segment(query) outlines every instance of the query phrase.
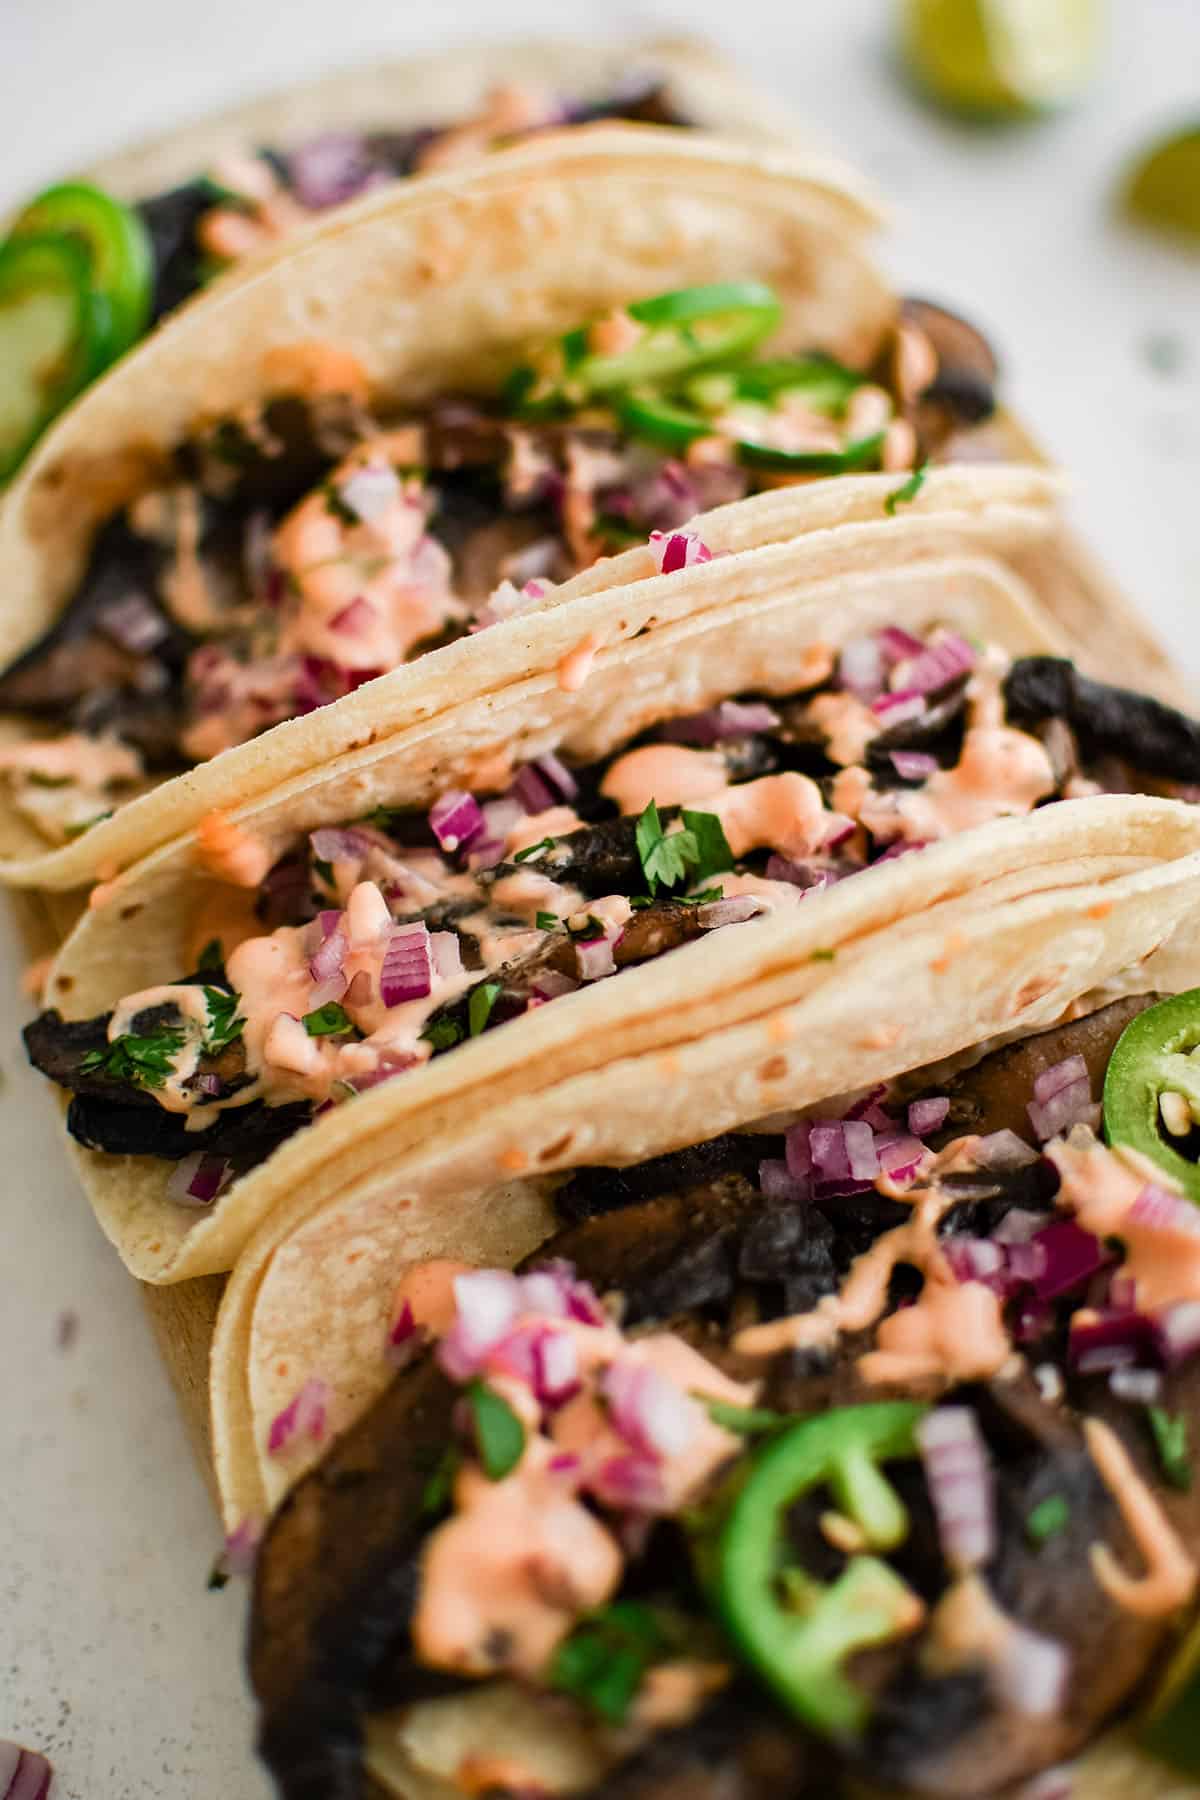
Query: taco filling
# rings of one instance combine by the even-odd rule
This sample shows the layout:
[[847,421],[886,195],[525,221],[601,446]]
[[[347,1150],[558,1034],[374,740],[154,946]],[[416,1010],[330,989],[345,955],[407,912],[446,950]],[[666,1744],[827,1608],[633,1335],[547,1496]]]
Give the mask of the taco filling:
[[44,735],[0,751],[0,770],[22,815],[52,844],[74,838],[149,783],[328,703],[449,640],[537,604],[556,583],[654,532],[673,533],[696,513],[772,485],[862,469],[913,470],[895,504],[918,492],[923,466],[959,427],[991,412],[994,364],[980,341],[974,386],[950,316],[920,306],[904,316],[877,368],[855,372],[823,357],[751,360],[781,315],[772,290],[750,281],[662,294],[579,328],[514,370],[504,392],[492,400],[444,397],[419,416],[380,419],[367,412],[361,370],[333,350],[319,351],[321,397],[271,399],[256,416],[224,420],[176,451],[167,474],[100,529],[81,585],[55,625],[0,676],[0,708],[37,719]]
[[196,178],[130,204],[92,183],[58,183],[34,198],[18,215],[0,246],[0,362],[6,377],[0,416],[0,482],[9,477],[58,410],[154,326],[217,276],[284,241],[319,215],[399,179],[453,167],[539,132],[606,120],[691,127],[662,80],[636,76],[611,93],[586,101],[525,84],[499,84],[484,96],[475,114],[456,121],[407,130],[378,129],[328,131],[288,147],[260,146],[229,150]]
[[1093,683],[1056,658],[1008,659],[941,626],[921,637],[891,626],[842,647],[812,646],[810,685],[788,696],[727,699],[700,714],[667,720],[598,763],[572,769],[552,753],[522,767],[499,797],[445,791],[427,813],[387,812],[315,831],[274,863],[254,834],[217,814],[205,821],[197,848],[213,874],[254,893],[239,930],[214,938],[213,913],[202,910],[193,939],[199,967],[180,981],[124,997],[111,1014],[73,1023],[48,1010],[25,1031],[30,1059],[73,1096],[67,1120],[76,1139],[97,1150],[181,1160],[169,1191],[184,1204],[206,1205],[308,1119],[536,1009],[719,930],[744,926],[891,859],[1000,817],[1019,817],[1048,802],[1107,791],[1140,791],[1193,799],[1200,783],[1200,727],[1156,701]]
[[[517,1273],[445,1263],[413,1264],[400,1276],[386,1356],[401,1366],[388,1391],[283,1501],[258,1554],[250,1660],[261,1709],[260,1746],[283,1794],[361,1795],[367,1769],[387,1793],[429,1780],[457,1793],[574,1794],[597,1800],[730,1800],[832,1793],[845,1773],[928,1795],[990,1796],[1074,1755],[1143,1684],[1196,1590],[1200,1519],[1191,1470],[1199,1403],[1200,1226],[1176,1165],[1196,1184],[1200,994],[1125,999],[1004,1048],[932,1087],[915,1075],[772,1132],[734,1134],[630,1168],[578,1170],[557,1194],[564,1227]],[[271,1428],[270,1454],[284,1460],[324,1430],[318,1347],[311,1377]],[[1120,1113],[1140,1080],[1149,1094],[1146,1126],[1131,1143]]]

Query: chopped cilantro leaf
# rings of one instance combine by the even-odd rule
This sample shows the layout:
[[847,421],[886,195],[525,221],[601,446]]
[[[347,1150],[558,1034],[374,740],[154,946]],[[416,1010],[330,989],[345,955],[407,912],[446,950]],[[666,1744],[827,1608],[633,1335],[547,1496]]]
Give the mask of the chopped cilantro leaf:
[[544,911],[538,911],[535,916],[535,921],[538,929],[546,931],[553,931],[559,928],[562,922],[558,915],[552,912]]
[[69,775],[52,775],[37,769],[29,769],[24,772],[24,777],[28,784],[35,787],[52,790],[62,789],[72,785],[74,778]]
[[1070,1517],[1070,1506],[1065,1497],[1058,1493],[1047,1497],[1037,1504],[1026,1517],[1025,1526],[1026,1534],[1032,1544],[1040,1545],[1066,1528]]
[[315,874],[322,884],[331,889],[334,887],[334,878],[332,865],[330,861],[324,859],[314,858],[312,866]]
[[462,1454],[456,1446],[450,1445],[442,1454],[426,1482],[422,1497],[421,1511],[426,1516],[436,1516],[445,1511],[449,1504],[454,1481],[462,1462]]
[[223,967],[224,958],[221,940],[214,937],[207,942],[200,952],[197,963],[197,967],[200,972],[211,972]]
[[927,464],[923,463],[917,466],[905,482],[889,492],[884,503],[886,513],[890,516],[894,516],[899,506],[911,503],[917,496],[924,484],[928,470]]
[[1189,1491],[1192,1484],[1192,1472],[1189,1452],[1187,1421],[1185,1414],[1172,1414],[1162,1407],[1152,1406],[1148,1410],[1149,1421],[1162,1472],[1170,1484],[1181,1491]]
[[322,486],[327,510],[339,522],[356,527],[361,521],[356,513],[347,505],[333,481],[328,481]]
[[502,990],[502,984],[498,982],[484,982],[473,989],[470,994],[468,1004],[469,1034],[473,1037],[481,1034],[485,1029],[496,1001]]
[[240,1037],[246,1021],[238,1012],[239,996],[210,986],[205,986],[204,991],[209,1017],[209,1025],[204,1044],[205,1052],[211,1054],[218,1052]]
[[428,1023],[421,1035],[424,1040],[430,1043],[435,1053],[451,1048],[461,1040],[463,1033],[458,1023],[451,1017],[437,1018]]
[[650,1666],[669,1657],[677,1647],[677,1632],[671,1632],[658,1609],[637,1601],[618,1601],[584,1618],[560,1645],[550,1664],[550,1685],[582,1702],[609,1724],[623,1723]]
[[715,814],[684,809],[682,815],[686,833],[691,833],[696,846],[695,862],[691,872],[691,881],[704,881],[714,874],[732,870],[734,859],[719,817]]
[[548,836],[542,840],[515,853],[511,860],[515,863],[523,863],[554,847],[556,839]]
[[471,1409],[476,1445],[485,1474],[493,1481],[499,1481],[509,1474],[521,1459],[525,1445],[524,1425],[505,1399],[477,1378],[469,1384],[467,1394]]
[[697,894],[678,896],[682,904],[697,906],[708,904],[723,898],[723,887],[719,884],[704,889]]
[[685,829],[668,836],[664,834],[656,803],[651,800],[639,818],[634,839],[651,896],[656,892],[659,884],[669,889],[688,880],[688,870],[698,863],[699,851],[694,835]]
[[104,1049],[89,1052],[81,1059],[80,1070],[86,1074],[99,1074],[113,1080],[124,1081],[146,1088],[160,1088],[173,1071],[173,1059],[184,1044],[185,1034],[180,1028],[167,1028],[151,1035],[122,1034]]
[[836,951],[831,948],[819,948],[811,952],[809,960],[815,962],[832,962],[836,957]]
[[705,1406],[713,1423],[735,1434],[749,1436],[775,1431],[793,1422],[794,1416],[765,1409],[748,1408],[696,1395]]
[[342,1006],[336,1002],[329,1002],[303,1017],[302,1022],[309,1037],[317,1037],[335,1035],[352,1031],[355,1027]]

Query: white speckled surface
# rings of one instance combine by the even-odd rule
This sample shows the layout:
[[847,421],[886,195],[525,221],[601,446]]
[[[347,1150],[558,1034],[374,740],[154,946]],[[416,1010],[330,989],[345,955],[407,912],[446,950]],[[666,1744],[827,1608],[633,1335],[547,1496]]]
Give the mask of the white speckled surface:
[[[1144,244],[1110,223],[1104,199],[1125,153],[1145,132],[1194,107],[1200,16],[1193,0],[1113,0],[1113,45],[1103,77],[1081,110],[1041,127],[986,135],[933,120],[897,85],[888,64],[885,0],[614,5],[457,0],[432,26],[427,9],[374,0],[338,9],[321,0],[274,0],[212,0],[184,9],[138,0],[0,0],[0,116],[5,121],[0,210],[27,189],[116,141],[264,86],[382,52],[504,32],[701,30],[732,45],[750,70],[843,142],[895,197],[899,219],[890,258],[900,280],[974,313],[1007,353],[1010,395],[1050,448],[1076,471],[1083,527],[1192,672],[1200,676],[1200,534],[1200,261]],[[267,1790],[252,1761],[239,1662],[243,1590],[204,1591],[216,1532],[134,1293],[92,1225],[59,1151],[56,1116],[8,1030],[0,1042],[0,1138],[6,1162],[0,1289],[0,1620],[0,1731],[48,1751],[60,1768],[59,1800],[260,1800]],[[0,922],[1,984],[13,1028],[23,1013],[14,991],[22,953],[6,916]],[[1152,371],[1144,345],[1155,334],[1176,340],[1184,363],[1169,379]],[[59,1316],[77,1315],[75,1342],[56,1348]]]

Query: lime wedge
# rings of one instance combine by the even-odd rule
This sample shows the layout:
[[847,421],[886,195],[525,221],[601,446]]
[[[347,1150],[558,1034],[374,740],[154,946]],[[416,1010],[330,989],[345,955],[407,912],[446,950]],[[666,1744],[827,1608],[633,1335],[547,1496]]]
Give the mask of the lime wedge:
[[1081,93],[1094,70],[1102,38],[1102,0],[903,0],[902,46],[909,70],[936,99],[955,110],[998,117],[1013,117],[1059,105]]
[[1173,132],[1158,142],[1134,164],[1125,193],[1125,202],[1130,214],[1141,222],[1169,232],[1183,234],[1200,242],[1200,128],[1199,124]]

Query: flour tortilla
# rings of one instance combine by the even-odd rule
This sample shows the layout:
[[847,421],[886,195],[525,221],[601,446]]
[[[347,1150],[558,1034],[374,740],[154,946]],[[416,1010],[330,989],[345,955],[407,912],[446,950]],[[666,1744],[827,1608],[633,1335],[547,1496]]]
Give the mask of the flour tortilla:
[[[700,128],[754,141],[825,149],[787,106],[755,87],[723,54],[697,38],[670,36],[611,42],[546,39],[518,40],[403,57],[341,71],[244,101],[99,159],[83,172],[85,178],[132,202],[192,179],[224,154],[264,145],[286,150],[328,131],[404,130],[451,125],[475,112],[490,90],[500,84],[532,84],[573,100],[604,99],[639,77],[660,77],[679,110]],[[865,209],[874,210],[865,181],[856,182]]]
[[[1022,654],[1059,648],[1019,585],[1000,565],[980,559],[904,561],[882,569],[856,546],[876,525],[827,534],[849,540],[848,568],[816,585],[797,580],[797,568],[812,558],[815,540],[747,552],[694,570],[712,604],[687,606],[688,582],[681,574],[642,584],[633,595],[663,589],[660,624],[598,653],[590,678],[578,692],[564,693],[555,675],[555,658],[485,701],[467,700],[282,786],[231,815],[277,856],[309,830],[363,816],[378,806],[422,806],[449,786],[476,786],[475,771],[491,763],[491,784],[506,785],[497,751],[521,761],[553,748],[584,761],[609,753],[655,721],[701,709],[726,695],[750,690],[787,693],[803,679],[806,653],[816,641],[833,644],[894,621],[920,629],[942,620]],[[516,1091],[534,1081],[542,1060],[557,1071],[601,1066],[623,1046],[650,970],[645,966],[513,1022],[329,1113],[229,1189],[210,1214],[200,1216],[165,1199],[171,1165],[158,1159],[108,1156],[70,1145],[102,1226],[138,1277],[160,1283],[228,1269],[251,1231],[289,1189],[294,1169],[338,1151],[352,1113],[350,1137],[458,1089],[459,1071],[478,1089]],[[120,998],[191,969],[200,945],[221,933],[232,890],[199,868],[190,839],[158,851],[107,889],[104,905],[88,910],[64,947],[46,984],[45,1001],[76,1019],[106,1011]],[[909,880],[903,858],[807,901],[804,914],[856,917],[853,893],[867,880],[883,920]],[[663,991],[672,997],[656,1027],[671,1035],[690,976],[677,951],[665,963],[678,971]],[[722,952],[731,934],[696,948],[716,1005],[722,991]],[[929,522],[905,520],[894,528],[921,537]],[[621,614],[633,626],[632,605]]]
[[[565,1172],[581,1164],[628,1165],[693,1142],[1047,1027],[1075,1001],[1098,1006],[1121,995],[1194,983],[1200,951],[1200,819],[1179,803],[1110,796],[1048,808],[1027,823],[1005,822],[899,864],[910,890],[890,923],[872,915],[866,877],[831,943],[831,911],[793,914],[762,960],[733,933],[720,995],[689,993],[691,1037],[635,1043],[607,1067],[473,1110],[467,1097],[355,1145],[351,1156],[317,1170],[247,1247],[227,1287],[214,1340],[211,1370],[214,1455],[227,1526],[263,1517],[321,1452],[304,1441],[273,1457],[266,1449],[271,1420],[311,1376],[329,1384],[328,1429],[338,1433],[365,1409],[391,1378],[385,1350],[398,1279],[409,1262],[433,1253],[489,1264],[517,1261],[555,1228],[551,1193]],[[455,1701],[420,1703],[371,1726],[369,1763],[383,1793],[433,1800],[469,1752],[509,1741],[537,1771],[574,1770],[582,1745],[513,1689],[501,1683]],[[1114,1764],[1103,1753],[1088,1757],[1081,1794],[1167,1796],[1179,1789],[1126,1743]],[[835,960],[808,961],[815,948],[836,949]],[[661,989],[668,967],[649,971]]]
[[[796,543],[793,583],[815,586],[839,568],[878,561],[885,554],[891,566],[944,553],[949,546],[1011,553],[1046,540],[1056,525],[1062,479],[1033,465],[944,468],[931,473],[914,501],[889,518],[884,507],[902,478],[888,475],[848,476],[770,492],[698,516],[692,523],[714,553],[725,553],[715,574],[710,564],[660,578],[647,545],[598,562],[518,616],[412,662],[305,718],[289,721],[136,799],[71,843],[47,853],[31,827],[0,797],[0,880],[65,892],[113,874],[195,827],[213,808],[224,810],[313,776],[366,748],[374,751],[404,730],[472,699],[481,710],[528,672],[547,670],[591,636],[608,649],[639,633],[660,631],[685,609],[699,612],[773,579]],[[778,560],[748,561],[743,553],[774,546]]]
[[[782,351],[817,347],[863,366],[881,343],[897,303],[865,250],[863,205],[825,161],[660,128],[595,126],[548,134],[462,171],[396,184],[334,213],[190,303],[78,400],[40,443],[0,509],[0,564],[5,574],[0,663],[8,663],[43,634],[76,589],[95,530],[113,511],[162,477],[169,451],[202,425],[306,385],[314,342],[334,347],[361,365],[372,399],[396,411],[418,406],[444,391],[491,391],[530,345],[639,296],[701,282],[757,277],[775,287],[785,311],[772,345]],[[165,817],[152,806],[50,854],[10,807],[0,819],[0,853],[11,865],[6,878],[46,886],[72,886],[161,842]],[[189,791],[186,778],[171,787],[167,813]],[[255,744],[247,763],[262,767]]]

